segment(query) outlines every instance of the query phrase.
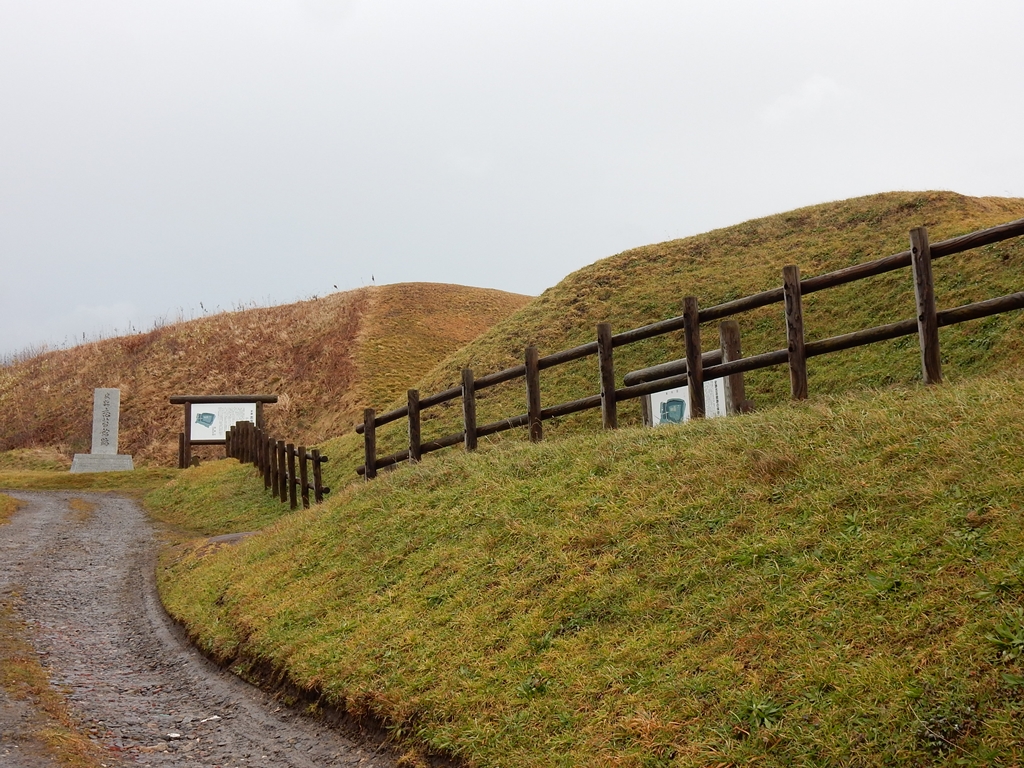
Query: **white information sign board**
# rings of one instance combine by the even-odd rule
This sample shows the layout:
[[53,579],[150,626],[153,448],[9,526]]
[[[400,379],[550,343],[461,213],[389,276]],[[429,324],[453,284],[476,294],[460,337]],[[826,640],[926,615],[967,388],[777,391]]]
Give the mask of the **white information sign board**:
[[[689,387],[680,387],[650,395],[650,410],[653,426],[671,423],[681,423],[690,419]],[[725,381],[723,377],[704,382],[705,404],[705,416],[709,418],[726,415]]]
[[256,403],[192,403],[190,407],[190,441],[217,440],[224,440],[227,431],[238,422],[246,420],[256,424]]

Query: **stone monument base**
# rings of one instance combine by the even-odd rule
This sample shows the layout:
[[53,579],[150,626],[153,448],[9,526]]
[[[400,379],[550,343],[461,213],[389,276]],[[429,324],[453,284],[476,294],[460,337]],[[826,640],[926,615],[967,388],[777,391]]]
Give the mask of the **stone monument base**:
[[125,471],[135,470],[132,455],[108,454],[75,454],[70,471],[72,473],[91,473]]

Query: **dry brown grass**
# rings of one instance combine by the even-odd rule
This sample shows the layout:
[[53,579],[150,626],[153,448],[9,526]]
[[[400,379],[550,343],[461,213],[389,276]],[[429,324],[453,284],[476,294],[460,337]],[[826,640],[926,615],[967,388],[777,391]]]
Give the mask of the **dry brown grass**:
[[16,511],[20,508],[22,504],[19,500],[4,494],[0,494],[0,525],[7,523]]
[[390,401],[451,353],[529,301],[527,297],[490,290],[438,284],[402,284],[361,289],[283,306],[223,313],[130,336],[105,340],[62,351],[50,352],[0,370],[0,450],[56,445],[64,455],[89,451],[93,388],[118,386],[121,390],[120,449],[145,463],[173,463],[183,418],[180,408],[169,405],[168,397],[175,394],[276,393],[280,402],[265,409],[269,428],[283,437],[312,443],[350,429],[365,402]]

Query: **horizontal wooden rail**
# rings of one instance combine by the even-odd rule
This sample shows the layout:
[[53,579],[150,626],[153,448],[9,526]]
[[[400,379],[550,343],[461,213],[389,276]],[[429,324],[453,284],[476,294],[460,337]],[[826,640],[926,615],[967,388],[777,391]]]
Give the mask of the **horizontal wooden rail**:
[[951,309],[937,311],[938,326],[947,326],[985,317],[1000,313],[1024,308],[1024,292],[1018,292],[1013,294],[974,303]]
[[599,394],[568,402],[547,408],[541,410],[541,417],[545,420],[560,417],[587,410],[601,407],[601,395]]
[[639,384],[622,387],[616,390],[616,400],[621,401],[638,398],[676,388],[688,386],[688,376],[686,372]]
[[426,453],[431,452],[459,444],[464,441],[465,432],[461,432],[456,434],[450,435],[425,443],[421,447],[421,453]]
[[525,376],[526,370],[525,365],[517,365],[517,366],[476,378],[474,384],[476,390],[491,387],[517,378],[521,378]]
[[[687,364],[685,359],[681,359],[627,373],[622,380],[626,386],[654,381],[687,372]],[[722,361],[722,349],[702,353],[702,363],[706,366],[716,364]]]
[[[918,331],[917,319],[911,319],[806,343],[806,357],[817,356],[914,334]],[[1018,309],[1024,309],[1024,291],[937,312],[938,325],[943,327]]]
[[801,280],[801,293],[806,294],[834,287],[910,266],[911,262],[911,252],[907,250],[897,254],[845,268],[821,275]]
[[670,318],[651,324],[612,335],[613,347],[618,347],[675,331],[682,330],[683,326],[682,316]]
[[706,368],[703,372],[705,381],[759,369],[771,367],[788,363],[789,353],[787,349],[783,349],[742,358],[734,361],[725,362]]
[[806,357],[812,357],[875,343],[917,333],[918,327],[916,318],[875,327],[807,343],[805,349]]
[[441,392],[421,399],[419,403],[421,409],[440,404],[458,398],[462,396],[462,386],[447,389]]
[[718,320],[743,312],[782,302],[784,297],[782,288],[776,288],[754,294],[748,297],[737,299],[700,310],[699,318],[702,323]]
[[478,427],[477,432],[481,437],[502,432],[511,429],[526,426],[529,422],[529,414],[520,414],[520,415],[484,425]]
[[684,373],[661,378],[656,380],[623,387],[616,390],[616,400],[621,401],[637,398],[688,385],[688,374]]
[[594,355],[598,354],[598,346],[597,342],[591,342],[569,349],[554,353],[538,358],[538,368],[541,370]]
[[930,248],[933,259],[969,250],[1024,235],[1024,218],[1007,223],[931,244]]

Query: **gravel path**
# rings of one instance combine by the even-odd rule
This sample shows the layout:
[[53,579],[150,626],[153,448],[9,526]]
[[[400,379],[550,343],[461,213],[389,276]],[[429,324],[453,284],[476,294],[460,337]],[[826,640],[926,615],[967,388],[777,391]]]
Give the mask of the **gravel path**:
[[[82,731],[98,741],[110,755],[107,765],[173,766],[177,768],[273,766],[311,768],[321,766],[395,766],[393,758],[356,745],[333,729],[281,707],[265,694],[215,667],[185,643],[158,603],[153,580],[154,532],[143,511],[134,502],[113,495],[72,492],[6,492],[28,503],[8,525],[0,527],[0,597],[20,593],[20,614],[33,631],[31,639],[56,687],[67,691],[70,708]],[[51,765],[27,740],[8,732],[0,744],[0,763],[6,768],[34,768]],[[0,723],[6,722],[9,730],[32,717],[0,694]],[[97,505],[93,512],[74,511],[68,504],[75,497]]]

